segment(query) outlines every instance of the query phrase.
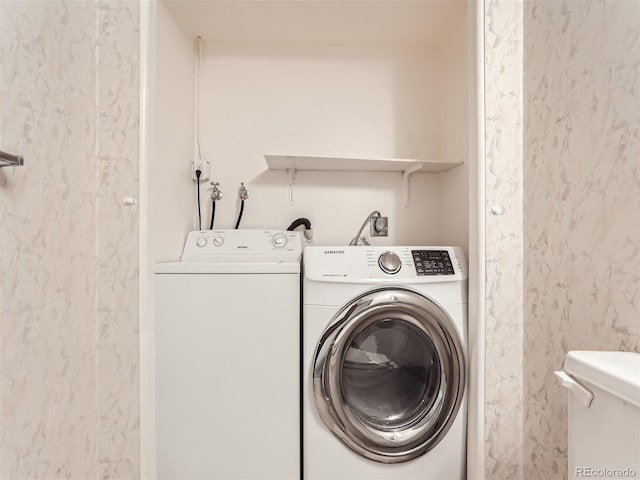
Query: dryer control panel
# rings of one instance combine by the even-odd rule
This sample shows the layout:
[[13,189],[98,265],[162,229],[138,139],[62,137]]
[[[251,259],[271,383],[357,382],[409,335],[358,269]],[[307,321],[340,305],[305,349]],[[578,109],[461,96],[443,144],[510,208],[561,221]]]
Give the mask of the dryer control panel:
[[411,251],[417,275],[419,276],[434,275],[455,275],[453,264],[447,250],[436,250],[432,249],[424,250],[416,250],[412,249]]
[[182,262],[271,262],[294,261],[299,260],[302,252],[302,241],[299,233],[291,231],[243,229],[232,229],[228,230],[213,230],[193,231],[188,234],[181,259]]
[[312,280],[351,283],[371,282],[376,283],[401,283],[405,284],[422,283],[453,282],[468,279],[468,274],[464,254],[460,248],[449,246],[334,246],[329,247],[307,246],[304,252],[305,277]]

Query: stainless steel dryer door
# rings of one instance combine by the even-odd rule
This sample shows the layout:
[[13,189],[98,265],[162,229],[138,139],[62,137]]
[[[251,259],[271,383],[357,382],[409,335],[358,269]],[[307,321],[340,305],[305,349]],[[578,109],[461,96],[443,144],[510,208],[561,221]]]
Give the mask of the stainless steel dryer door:
[[318,343],[314,357],[313,382],[315,402],[320,416],[325,425],[349,447],[361,455],[379,462],[394,463],[410,460],[427,452],[441,440],[454,421],[462,401],[465,383],[465,359],[461,341],[451,318],[440,306],[419,293],[403,288],[382,288],[368,292],[342,308],[333,319]]

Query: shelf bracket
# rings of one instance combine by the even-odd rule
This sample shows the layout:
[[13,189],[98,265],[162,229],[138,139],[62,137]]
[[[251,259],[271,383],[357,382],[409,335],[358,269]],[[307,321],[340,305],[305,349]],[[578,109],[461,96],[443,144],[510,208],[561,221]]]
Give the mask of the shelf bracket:
[[403,176],[402,179],[405,198],[404,206],[407,207],[409,204],[409,179],[410,175],[421,169],[424,165],[424,163],[417,163],[403,172]]
[[289,183],[288,188],[289,192],[289,206],[294,206],[295,205],[293,193],[293,185],[295,182],[296,175],[295,160],[293,157],[287,157],[290,162],[290,167],[286,170],[289,177]]

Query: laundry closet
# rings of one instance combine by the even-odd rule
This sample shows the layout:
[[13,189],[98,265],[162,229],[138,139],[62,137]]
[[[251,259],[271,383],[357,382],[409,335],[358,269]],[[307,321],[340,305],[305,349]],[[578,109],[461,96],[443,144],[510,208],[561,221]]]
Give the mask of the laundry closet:
[[[476,53],[473,4],[460,1],[160,1],[153,4],[148,25],[151,57],[144,86],[148,89],[146,156],[148,163],[149,263],[178,260],[188,232],[199,228],[193,163],[202,160],[207,180],[200,182],[201,228],[210,227],[212,181],[218,183],[223,198],[216,202],[215,229],[233,229],[241,207],[239,192],[242,183],[248,191],[239,228],[284,229],[296,218],[305,217],[312,221],[315,245],[347,245],[369,213],[376,209],[389,220],[388,236],[371,239],[373,245],[459,245],[468,259],[470,240],[470,187],[477,164],[475,63]],[[153,401],[149,401],[142,423],[143,468],[153,471]],[[151,362],[142,361],[142,377],[153,378]]]
[[[378,244],[436,244],[459,245],[468,253],[469,173],[476,161],[471,151],[476,141],[470,141],[470,106],[475,105],[475,88],[467,72],[475,60],[474,37],[467,34],[469,13],[465,2],[403,1],[211,1],[207,2],[159,1],[150,24],[155,53],[149,74],[150,99],[150,231],[153,262],[178,258],[187,232],[195,228],[195,183],[192,178],[195,144],[196,98],[201,157],[210,167],[210,179],[201,183],[203,225],[209,226],[211,181],[219,182],[223,197],[217,204],[215,228],[233,228],[240,208],[238,190],[242,181],[249,191],[240,228],[286,228],[294,218],[307,217],[313,224],[316,244],[347,244],[372,209],[389,217],[389,236],[376,239]],[[201,63],[197,76],[198,36],[201,36]]]

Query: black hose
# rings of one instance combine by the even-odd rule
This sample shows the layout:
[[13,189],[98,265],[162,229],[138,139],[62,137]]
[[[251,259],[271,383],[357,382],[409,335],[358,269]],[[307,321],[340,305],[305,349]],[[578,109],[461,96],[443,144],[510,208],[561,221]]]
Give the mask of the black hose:
[[197,196],[198,218],[198,229],[201,230],[201,211],[200,190],[200,182],[201,170],[196,170],[197,186]]
[[215,200],[212,201],[211,220],[209,229],[212,230],[213,230],[214,220],[215,216],[216,202]]
[[243,200],[241,200],[241,204],[240,209],[235,227],[235,229],[238,229],[240,224],[243,213],[245,201]]

